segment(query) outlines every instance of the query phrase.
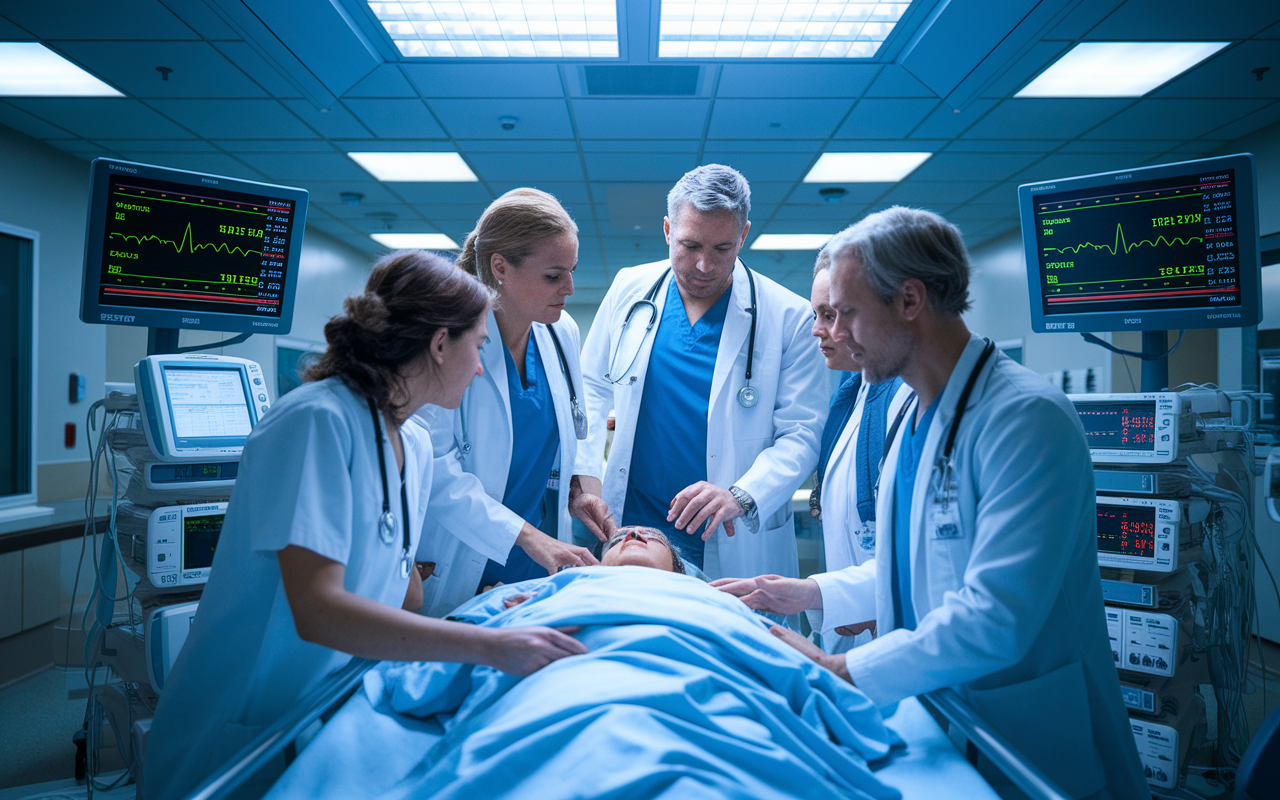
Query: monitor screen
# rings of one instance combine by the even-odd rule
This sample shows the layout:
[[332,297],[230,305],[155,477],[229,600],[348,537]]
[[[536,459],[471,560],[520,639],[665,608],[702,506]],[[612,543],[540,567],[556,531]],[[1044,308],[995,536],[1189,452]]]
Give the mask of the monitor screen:
[[1033,328],[1038,331],[1153,330],[1181,328],[1232,327],[1256,324],[1260,314],[1256,195],[1252,156],[1233,156],[1025,185],[1018,190],[1032,300]]
[[167,327],[281,333],[289,331],[308,193],[302,190],[98,158],[93,164],[91,202],[81,314],[85,321]]
[[165,394],[168,400],[173,437],[178,446],[192,446],[202,441],[240,439],[248,436],[252,429],[249,388],[244,380],[242,371],[236,368],[174,367],[166,366],[162,370]]
[[198,516],[184,516],[183,521],[182,570],[190,570],[207,568],[211,566],[218,541],[226,514],[210,514]]
[[1097,547],[1100,552],[1154,558],[1156,512],[1155,507],[1097,504]]
[[1085,431],[1086,439],[1089,449],[1139,451],[1153,451],[1155,447],[1155,427],[1156,405],[1153,401],[1130,403],[1076,403],[1076,409]]

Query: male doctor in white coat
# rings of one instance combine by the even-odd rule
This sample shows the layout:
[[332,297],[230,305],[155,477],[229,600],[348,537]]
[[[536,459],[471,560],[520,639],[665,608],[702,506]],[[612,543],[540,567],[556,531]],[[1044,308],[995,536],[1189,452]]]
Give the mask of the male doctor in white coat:
[[[1126,800],[1150,796],[1121,696],[1106,629],[1097,561],[1093,470],[1081,423],[1066,396],[968,330],[959,314],[968,308],[969,261],[958,229],[931,212],[895,207],[868,217],[837,235],[827,246],[832,255],[831,304],[837,314],[837,337],[845,339],[873,383],[900,376],[915,392],[884,465],[879,486],[876,575],[843,573],[852,580],[844,593],[823,593],[824,613],[854,622],[877,620],[878,638],[843,655],[827,655],[796,634],[775,627],[775,633],[849,680],[880,706],[943,687],[956,687],[979,714],[1070,797]],[[952,469],[942,469],[953,427]],[[737,592],[759,607],[761,594]]]
[[[621,270],[610,287],[586,339],[581,359],[590,433],[578,449],[577,474],[603,477],[603,483],[581,479],[583,491],[602,492],[619,525],[643,524],[663,529],[684,557],[712,577],[768,572],[796,576],[798,563],[791,507],[792,493],[814,469],[827,407],[826,376],[822,359],[810,330],[810,310],[805,300],[759,273],[750,273],[737,257],[749,231],[750,190],[745,177],[727,166],[705,164],[682,177],[670,192],[664,226],[671,259]],[[603,461],[608,412],[615,412],[616,428],[607,464]]]

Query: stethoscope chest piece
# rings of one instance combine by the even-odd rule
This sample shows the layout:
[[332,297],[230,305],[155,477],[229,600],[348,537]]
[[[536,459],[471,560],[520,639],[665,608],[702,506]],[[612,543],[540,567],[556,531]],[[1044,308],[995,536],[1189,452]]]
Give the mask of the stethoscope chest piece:
[[738,401],[741,406],[745,408],[751,408],[757,405],[759,401],[759,394],[757,389],[749,385],[741,387],[738,393]]
[[407,553],[402,555],[400,562],[400,574],[402,579],[408,579],[409,577],[412,566],[412,561]]
[[379,537],[384,544],[391,544],[394,542],[396,530],[396,518],[392,512],[386,511],[380,515],[378,525]]

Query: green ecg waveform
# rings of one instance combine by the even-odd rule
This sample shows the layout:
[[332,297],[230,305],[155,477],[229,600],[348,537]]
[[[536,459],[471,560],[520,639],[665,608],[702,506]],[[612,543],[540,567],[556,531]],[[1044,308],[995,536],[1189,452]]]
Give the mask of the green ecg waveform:
[[1088,248],[1096,250],[1108,250],[1113,256],[1122,250],[1126,255],[1135,248],[1144,245],[1156,246],[1162,242],[1167,246],[1172,246],[1176,244],[1187,245],[1193,242],[1203,242],[1203,237],[1189,237],[1185,239],[1178,237],[1171,240],[1162,235],[1153,240],[1143,240],[1132,243],[1125,241],[1122,225],[1117,222],[1115,243],[1111,245],[1087,242],[1077,245],[1060,248],[1045,247],[1043,251],[1050,252],[1078,254],[1081,249]]
[[195,244],[192,236],[191,223],[188,223],[181,240],[177,242],[152,235],[140,236],[135,236],[114,232],[110,233],[110,237],[117,237],[127,240],[132,240],[139,244],[146,241],[154,241],[171,245],[175,248],[175,252],[181,253],[185,244],[191,254],[198,250],[213,248],[215,252],[220,251],[230,253],[238,251],[244,256],[254,253],[261,255],[263,251],[232,246],[226,243],[213,243]]

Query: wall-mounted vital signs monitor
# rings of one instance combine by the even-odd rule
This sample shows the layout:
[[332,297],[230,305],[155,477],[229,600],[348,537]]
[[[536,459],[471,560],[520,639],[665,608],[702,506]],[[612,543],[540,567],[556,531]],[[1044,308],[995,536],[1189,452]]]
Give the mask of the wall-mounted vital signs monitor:
[[217,462],[238,459],[248,436],[270,404],[261,368],[257,363],[240,358],[199,354],[147,356],[135,365],[135,378],[146,438],[155,456],[162,462],[202,462],[204,467],[223,466]]
[[92,161],[90,202],[80,316],[84,322],[167,328],[287,334],[290,330],[308,195],[305,190],[103,158]]
[[1032,327],[1035,332],[1197,329],[1256,325],[1261,315],[1256,169],[1250,153],[1021,185],[1018,191],[1022,230],[1030,286]]

